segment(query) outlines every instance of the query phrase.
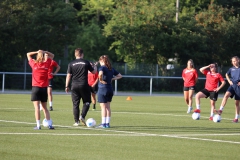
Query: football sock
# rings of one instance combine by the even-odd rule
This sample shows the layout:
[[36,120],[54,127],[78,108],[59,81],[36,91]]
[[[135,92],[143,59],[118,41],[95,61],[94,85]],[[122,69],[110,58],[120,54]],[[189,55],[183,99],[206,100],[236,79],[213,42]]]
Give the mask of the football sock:
[[106,123],[110,123],[110,118],[112,117],[106,117]]
[[93,104],[93,109],[97,108],[96,107],[96,104]]
[[106,117],[102,117],[102,124],[105,124],[106,122]]
[[200,105],[197,105],[196,108],[200,110]]
[[40,127],[40,120],[36,120],[37,126],[38,127]]
[[223,110],[225,108],[222,106],[220,106],[220,110]]
[[235,117],[235,119],[238,119],[238,114],[236,114]]
[[52,106],[52,102],[49,102],[49,106]]
[[52,125],[51,122],[51,120],[47,120],[48,124],[48,125]]

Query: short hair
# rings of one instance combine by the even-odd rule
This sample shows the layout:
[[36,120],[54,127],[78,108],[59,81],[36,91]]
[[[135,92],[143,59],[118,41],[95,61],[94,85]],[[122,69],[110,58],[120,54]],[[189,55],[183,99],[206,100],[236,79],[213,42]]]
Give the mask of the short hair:
[[81,56],[83,53],[83,49],[81,48],[77,48],[76,50],[75,48],[75,53],[77,53]]

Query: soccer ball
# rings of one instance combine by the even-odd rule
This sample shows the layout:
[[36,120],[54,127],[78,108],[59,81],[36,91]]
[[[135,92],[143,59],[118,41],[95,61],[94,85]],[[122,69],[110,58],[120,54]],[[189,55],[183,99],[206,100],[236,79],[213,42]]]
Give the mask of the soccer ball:
[[213,123],[214,121],[216,123],[221,121],[221,116],[217,114],[218,115],[214,115],[213,119]]
[[195,120],[199,120],[200,118],[200,113],[198,113],[194,112],[192,115],[192,119]]
[[50,120],[50,124],[48,125],[48,122],[46,118],[44,120],[43,118],[42,125],[45,127],[49,127],[47,126],[54,124],[53,123],[51,119]]
[[87,127],[94,127],[96,125],[96,121],[92,118],[88,118],[90,119],[87,119],[86,123]]

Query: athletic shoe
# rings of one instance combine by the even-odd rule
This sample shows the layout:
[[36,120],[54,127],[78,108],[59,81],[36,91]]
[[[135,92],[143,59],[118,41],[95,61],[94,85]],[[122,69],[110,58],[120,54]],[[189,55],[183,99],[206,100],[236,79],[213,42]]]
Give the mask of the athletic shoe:
[[38,126],[34,127],[34,130],[41,130],[41,126],[37,127]]
[[187,114],[188,112],[188,114],[192,112],[190,111],[194,108],[191,107],[188,107]]
[[101,124],[96,127],[97,128],[106,128],[106,124]]
[[85,119],[80,116],[80,118],[79,119],[83,126],[87,126],[86,125]]
[[79,124],[80,123],[76,122],[72,125],[75,126],[79,126]]
[[94,108],[91,110],[95,111],[97,109]]
[[108,122],[106,125],[105,123],[105,128],[110,128],[110,124]]
[[214,110],[215,113],[221,115],[222,114],[222,110]]
[[231,122],[235,123],[238,123],[238,119],[235,119]]
[[201,112],[200,109],[196,109],[192,112],[199,113]]
[[49,125],[48,128],[52,130],[55,129],[52,125]]
[[211,122],[213,119],[212,115],[209,119]]
[[53,111],[53,107],[51,105],[50,107],[50,111]]

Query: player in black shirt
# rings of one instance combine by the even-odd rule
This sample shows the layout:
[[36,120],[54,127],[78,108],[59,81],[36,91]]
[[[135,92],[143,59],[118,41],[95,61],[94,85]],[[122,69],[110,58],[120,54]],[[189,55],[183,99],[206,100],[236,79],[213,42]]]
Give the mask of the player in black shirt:
[[[71,94],[73,106],[73,112],[75,123],[72,125],[77,126],[79,126],[79,120],[81,121],[83,125],[86,125],[85,120],[91,101],[91,94],[90,89],[88,83],[88,72],[89,70],[93,74],[97,72],[97,71],[96,67],[92,67],[89,61],[83,59],[84,53],[83,55],[83,51],[80,47],[75,50],[75,55],[76,59],[69,63],[68,66],[67,72],[66,81],[65,91],[68,92],[69,90],[69,86],[70,80],[72,81],[71,90]],[[83,106],[81,116],[80,115],[80,110],[79,106],[81,98],[83,101]]]

